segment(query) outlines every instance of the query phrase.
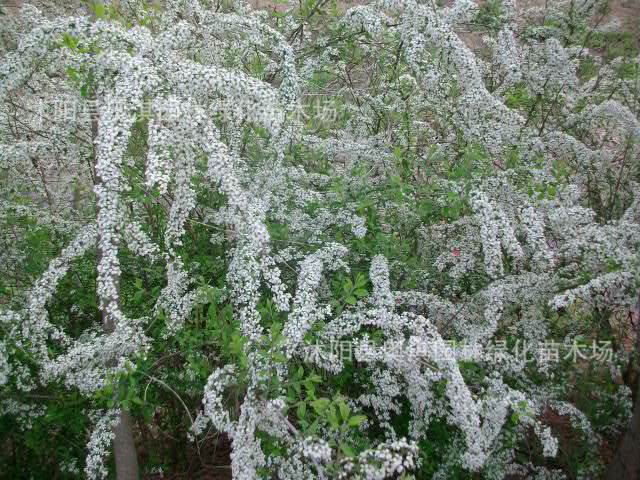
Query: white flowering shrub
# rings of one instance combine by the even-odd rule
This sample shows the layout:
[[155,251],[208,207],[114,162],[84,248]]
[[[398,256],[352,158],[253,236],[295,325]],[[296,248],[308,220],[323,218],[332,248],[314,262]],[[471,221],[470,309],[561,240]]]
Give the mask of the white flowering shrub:
[[625,432],[634,428],[638,412],[640,247],[640,27],[611,14],[618,1],[590,0],[542,2],[380,0],[357,6],[321,0],[254,7],[239,0],[116,0],[81,2],[39,1],[1,5],[0,53],[0,372],[3,448],[0,474],[10,477],[121,478],[210,475],[239,479],[532,478],[600,478]]

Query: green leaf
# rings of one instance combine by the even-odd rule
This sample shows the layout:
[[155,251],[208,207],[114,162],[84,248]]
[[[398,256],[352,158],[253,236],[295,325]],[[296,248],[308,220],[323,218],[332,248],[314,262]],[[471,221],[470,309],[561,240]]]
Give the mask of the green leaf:
[[62,39],[64,45],[70,49],[75,50],[79,42],[79,40],[75,37],[70,34],[65,32]]
[[99,19],[100,19],[104,18],[106,14],[106,10],[105,5],[101,2],[96,2],[94,5],[94,10],[95,16]]
[[337,404],[339,408],[340,413],[343,420],[346,421],[349,417],[350,413],[350,409],[348,405],[342,400],[338,400]]
[[345,300],[346,303],[350,305],[355,305],[357,302],[357,300],[355,296],[348,296]]
[[349,418],[348,423],[350,427],[357,427],[367,420],[367,417],[364,415],[356,415]]
[[66,70],[67,75],[72,81],[76,81],[80,79],[79,71],[76,69],[72,67],[68,67]]
[[297,411],[297,415],[299,419],[304,419],[306,415],[306,402],[301,402],[298,404]]
[[215,323],[217,320],[217,309],[215,305],[211,303],[208,309],[208,316],[211,321]]
[[288,401],[289,399],[291,403],[294,403],[297,398],[296,394],[293,388],[289,387],[287,389],[287,395]]
[[142,298],[144,294],[144,292],[143,290],[139,290],[135,292],[134,297],[134,303],[139,304],[141,303]]
[[347,444],[341,441],[339,445],[341,450],[347,457],[355,457],[356,455],[352,447]]
[[315,420],[310,426],[308,430],[310,434],[315,434],[317,430],[319,425],[318,420]]
[[358,297],[361,298],[365,297],[368,295],[368,291],[366,289],[362,288],[357,288],[359,289],[354,290],[353,294]]
[[287,362],[287,358],[286,357],[283,353],[279,352],[275,352],[273,355],[273,360],[278,363],[285,363]]
[[308,381],[306,381],[305,380],[304,385],[307,391],[307,395],[312,398],[315,398],[315,388],[312,382]]
[[327,413],[327,417],[331,426],[336,429],[340,426],[340,424],[335,407],[334,405],[330,405],[328,410]]
[[313,409],[317,412],[315,413],[320,414],[324,412],[330,403],[330,399],[322,397],[311,402]]

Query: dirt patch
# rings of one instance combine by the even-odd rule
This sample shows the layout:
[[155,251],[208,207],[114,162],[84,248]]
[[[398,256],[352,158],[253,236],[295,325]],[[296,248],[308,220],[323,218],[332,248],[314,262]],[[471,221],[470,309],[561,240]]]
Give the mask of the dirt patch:
[[625,29],[636,32],[640,31],[640,0],[613,0],[609,17],[618,18],[621,22]]

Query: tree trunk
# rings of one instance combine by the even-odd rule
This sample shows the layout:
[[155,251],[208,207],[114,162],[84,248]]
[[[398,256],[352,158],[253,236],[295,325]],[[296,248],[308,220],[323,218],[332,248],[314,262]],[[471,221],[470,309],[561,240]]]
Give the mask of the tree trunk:
[[[606,480],[640,480],[640,382],[638,382],[637,390],[632,418],[627,430],[619,445],[612,460],[606,470],[603,478]],[[636,323],[636,352],[640,357],[640,293],[634,314]]]
[[120,422],[114,429],[115,436],[113,441],[113,445],[116,467],[117,480],[138,480],[138,460],[133,435],[133,423],[131,415],[128,411],[121,409],[119,418]]

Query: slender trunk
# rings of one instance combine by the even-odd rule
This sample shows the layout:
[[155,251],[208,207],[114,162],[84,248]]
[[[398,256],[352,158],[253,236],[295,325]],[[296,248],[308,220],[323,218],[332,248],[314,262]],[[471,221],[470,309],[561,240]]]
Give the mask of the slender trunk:
[[138,480],[138,462],[136,449],[133,436],[133,419],[128,411],[121,409],[120,414],[120,422],[114,429],[115,436],[113,441],[113,445],[116,467],[117,480]]
[[[638,382],[632,419],[629,426],[604,474],[604,480],[640,480],[640,382]],[[640,356],[640,294],[635,308],[636,334],[636,352]]]

